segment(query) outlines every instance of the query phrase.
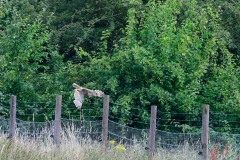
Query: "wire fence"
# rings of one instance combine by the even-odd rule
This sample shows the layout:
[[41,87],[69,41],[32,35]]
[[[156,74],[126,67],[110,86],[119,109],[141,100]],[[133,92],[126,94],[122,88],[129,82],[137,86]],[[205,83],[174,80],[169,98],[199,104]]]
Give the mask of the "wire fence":
[[[149,136],[149,129],[140,129],[127,126],[118,123],[113,121],[109,120],[109,131],[108,129],[109,140],[114,140],[127,146],[137,144],[135,143],[140,143],[144,146],[147,147],[148,140]],[[68,135],[70,133],[74,135],[77,139],[86,138],[90,138],[97,141],[101,141],[102,127],[102,120],[90,121],[71,119],[67,119],[63,118],[61,121],[62,125],[62,134]],[[201,133],[182,133],[162,131],[157,129],[156,132],[156,147],[167,148],[178,148],[187,144],[197,149],[201,149]],[[42,122],[24,121],[17,118],[17,127],[16,132],[19,134],[17,135],[26,136],[30,138],[39,139],[43,140],[53,136],[53,131],[54,125],[53,121]],[[218,144],[223,147],[230,142],[233,148],[240,150],[240,134],[230,134],[210,131],[210,144]],[[7,134],[9,129],[8,122],[9,124],[9,119],[5,118],[0,118],[0,132]]]
[[[158,112],[156,136],[156,146],[163,148],[177,148],[187,144],[197,149],[201,147],[201,113],[188,113],[166,112]],[[146,111],[142,109],[134,108],[128,111],[122,110],[118,110],[114,111],[114,105],[118,105],[117,103],[113,103],[110,107],[110,112],[108,126],[108,134],[109,140],[114,140],[127,145],[132,145],[136,143],[140,143],[147,147],[149,135],[150,115],[149,111]],[[88,107],[84,107],[80,110],[76,110],[72,103],[63,103],[62,117],[61,122],[62,130],[62,134],[73,133],[78,139],[85,138],[90,138],[94,140],[101,141],[102,127],[102,104],[97,103],[89,103]],[[54,106],[46,107],[39,102],[38,102],[22,106],[17,105],[17,108],[23,108],[29,111],[27,113],[17,112],[17,134],[36,139],[42,139],[53,136],[53,131],[54,125],[53,121],[54,111]],[[236,149],[240,151],[240,131],[239,122],[233,118],[240,116],[236,114],[229,115],[222,113],[214,113],[213,111],[210,121],[210,145],[218,144],[223,147],[229,143]],[[7,115],[0,117],[0,132],[8,134],[9,128],[9,116]],[[37,121],[39,116],[45,117],[49,117],[50,114],[53,118],[46,118],[44,122]],[[226,131],[230,128],[231,130],[235,130],[236,134],[231,134]],[[48,110],[48,113],[44,114],[39,113],[40,108],[42,112]],[[232,120],[226,120],[226,116],[232,116]],[[225,115],[225,120],[219,118],[219,116]],[[193,116],[193,119],[184,119],[188,116]],[[142,128],[135,128],[136,124]],[[140,112],[130,112],[133,110],[136,110]],[[234,124],[237,127],[233,128]],[[140,114],[146,114],[144,116]]]

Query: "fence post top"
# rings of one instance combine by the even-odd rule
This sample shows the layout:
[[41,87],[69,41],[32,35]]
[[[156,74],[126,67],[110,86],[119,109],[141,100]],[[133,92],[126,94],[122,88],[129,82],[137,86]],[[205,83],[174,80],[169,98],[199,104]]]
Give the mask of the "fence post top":
[[155,109],[157,109],[157,105],[151,105],[151,109],[157,110]]

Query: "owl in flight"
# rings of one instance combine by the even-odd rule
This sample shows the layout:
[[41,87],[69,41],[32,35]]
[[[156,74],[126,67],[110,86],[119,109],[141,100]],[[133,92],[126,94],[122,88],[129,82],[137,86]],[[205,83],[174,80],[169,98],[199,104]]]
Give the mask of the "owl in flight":
[[74,91],[74,96],[75,100],[73,101],[76,107],[79,109],[81,108],[84,101],[84,97],[86,96],[87,97],[94,97],[92,96],[98,97],[102,97],[104,96],[104,92],[103,92],[99,90],[91,90],[80,86],[75,83],[73,83],[73,87],[75,88]]

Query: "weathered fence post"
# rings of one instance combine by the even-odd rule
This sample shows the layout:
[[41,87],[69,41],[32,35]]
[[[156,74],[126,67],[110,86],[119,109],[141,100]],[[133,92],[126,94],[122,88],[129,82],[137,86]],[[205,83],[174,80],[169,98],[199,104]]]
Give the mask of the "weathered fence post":
[[155,106],[151,106],[151,118],[150,123],[149,138],[148,154],[148,159],[150,160],[154,160],[155,158],[155,140],[156,130],[156,126],[157,110],[157,106],[153,105]]
[[208,152],[208,147],[209,131],[209,105],[205,104],[203,104],[202,107],[202,131],[201,140],[202,150],[203,160],[208,160],[209,155]]
[[63,96],[59,95],[57,97],[56,95],[56,100],[55,113],[54,128],[54,143],[58,149],[60,146],[60,140],[61,124],[61,115],[62,101],[62,97]]
[[108,134],[108,125],[109,109],[109,95],[104,95],[103,100],[103,112],[102,127],[102,142],[104,150],[106,150],[107,146]]
[[9,138],[12,139],[14,138],[16,131],[16,96],[12,95],[10,99],[10,113],[9,128]]

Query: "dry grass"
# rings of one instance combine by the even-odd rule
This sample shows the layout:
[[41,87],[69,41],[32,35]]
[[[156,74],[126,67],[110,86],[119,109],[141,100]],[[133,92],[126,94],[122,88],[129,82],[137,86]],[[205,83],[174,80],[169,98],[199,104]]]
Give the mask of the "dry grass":
[[227,159],[232,160],[240,160],[240,158],[237,152],[237,150],[232,148],[231,145],[232,144],[226,144],[222,151],[220,149],[219,144],[217,144],[211,148],[210,155],[210,160],[223,160]]
[[[52,138],[45,139],[44,141],[40,140],[30,140],[25,137],[18,136],[15,140],[10,141],[4,134],[0,134],[0,160],[147,160],[147,152],[143,146],[136,144],[126,150],[120,150],[113,146],[109,146],[107,152],[103,151],[100,143],[91,140],[83,139],[79,141],[74,135],[68,134],[68,136],[63,136],[61,142],[60,148],[58,151],[55,147],[52,142]],[[185,147],[169,151],[161,149],[157,151],[156,155],[156,159],[167,160],[197,160],[202,158],[198,156],[197,152],[193,150],[190,147],[186,146]]]

